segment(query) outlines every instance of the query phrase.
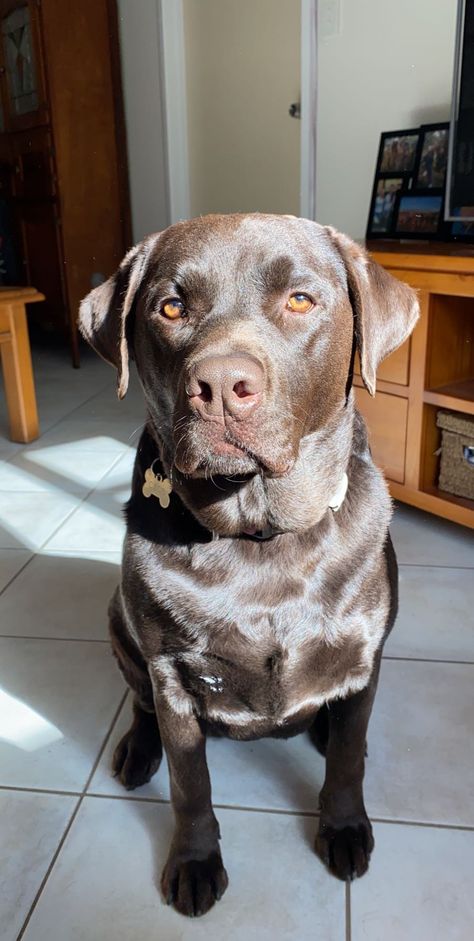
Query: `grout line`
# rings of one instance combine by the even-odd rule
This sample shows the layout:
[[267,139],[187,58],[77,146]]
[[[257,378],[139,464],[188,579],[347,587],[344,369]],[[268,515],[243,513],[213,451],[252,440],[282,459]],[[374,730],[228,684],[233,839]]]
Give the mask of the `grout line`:
[[[248,813],[262,813],[280,816],[289,816],[319,819],[319,811],[295,811],[283,809],[266,808],[232,804],[219,803],[212,801],[213,808],[217,810],[227,810]],[[127,792],[123,795],[101,793],[89,791],[86,796],[98,799],[122,801],[123,800],[138,803],[153,803],[171,806],[171,801],[165,798],[151,797],[136,797]]]
[[[25,546],[21,551],[30,551],[32,554],[24,563],[11,577],[3,587],[0,591],[0,598],[7,589],[13,582],[24,570],[32,561],[36,554],[35,550],[28,550]],[[13,551],[20,551],[15,549]]]
[[[232,804],[220,803],[213,801],[213,807],[217,810],[233,810],[246,813],[262,813],[275,815],[301,817],[319,819],[321,811],[314,811],[279,809]],[[474,825],[468,825],[444,823],[437,823],[421,821],[376,817],[369,814],[371,823],[391,824],[397,826],[404,826],[421,827],[431,829],[456,830],[467,832],[474,832]],[[98,799],[125,800],[125,801],[164,804],[171,804],[170,800],[163,798],[132,796],[128,791],[122,795],[93,792],[89,791],[86,796]]]
[[384,824],[397,825],[435,829],[450,830],[466,832],[474,832],[474,825],[466,825],[450,823],[438,823],[422,821],[377,817],[369,815],[369,817],[372,823],[380,823]]
[[11,785],[0,785],[0,791],[15,792],[38,794],[43,794],[57,796],[79,797],[82,795],[82,791],[69,791],[58,789],[53,789],[37,787],[27,787]]
[[15,941],[21,941],[27,928],[31,918],[54,865],[59,855],[67,837],[76,818],[82,802],[83,797],[79,797],[75,807],[63,833],[59,843],[42,880],[32,903],[18,935]]
[[345,941],[351,941],[351,882],[349,878],[345,883]]
[[408,662],[433,663],[452,665],[474,665],[474,661],[468,660],[455,660],[415,657],[406,657],[387,655],[383,655],[381,659],[386,660]]
[[474,565],[454,565],[447,563],[431,563],[427,562],[423,563],[405,563],[398,561],[399,568],[437,568],[457,570],[458,569],[468,571],[472,571]]
[[[124,790],[123,794],[101,793],[87,790],[79,791],[69,791],[57,789],[34,787],[25,787],[10,785],[0,785],[0,791],[50,795],[54,796],[83,797],[107,800],[141,803],[152,803],[162,805],[171,805],[170,800],[165,798],[136,796]],[[374,816],[369,814],[372,823],[399,826],[405,826],[465,832],[474,832],[474,825],[422,821]],[[280,816],[292,816],[319,819],[320,811],[312,811],[269,808],[213,802],[213,807],[218,810],[228,810],[249,813],[262,813]],[[118,717],[116,713],[111,727],[107,733],[105,740],[93,769],[88,779],[87,787],[103,755]],[[124,706],[126,693],[121,702],[120,709]]]
[[81,638],[73,637],[41,636],[33,635],[6,634],[0,633],[0,639],[20,639],[44,641],[77,642],[104,644],[109,646],[110,642],[107,638],[100,640],[102,639],[82,637]]
[[105,736],[101,747],[99,751],[90,773],[83,788],[82,795],[85,796],[90,783],[93,777],[108,743],[114,727],[128,696],[129,688],[127,687],[124,692],[114,713],[110,724]]
[[84,786],[71,816],[39,887],[18,935],[15,941],[21,941],[30,921],[51,873],[60,854],[69,833],[77,816],[87,791],[89,785],[95,772],[109,740],[113,728],[128,694],[128,688],[121,698],[118,706],[114,713],[112,720]]

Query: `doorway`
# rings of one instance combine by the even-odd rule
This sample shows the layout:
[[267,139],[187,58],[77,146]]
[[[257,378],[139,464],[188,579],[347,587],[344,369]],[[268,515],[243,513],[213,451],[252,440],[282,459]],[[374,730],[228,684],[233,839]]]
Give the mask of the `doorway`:
[[300,214],[314,218],[315,135],[316,113],[316,0],[180,0],[161,0],[161,20],[164,84],[164,105],[168,153],[168,174],[171,220],[213,212],[254,211]]

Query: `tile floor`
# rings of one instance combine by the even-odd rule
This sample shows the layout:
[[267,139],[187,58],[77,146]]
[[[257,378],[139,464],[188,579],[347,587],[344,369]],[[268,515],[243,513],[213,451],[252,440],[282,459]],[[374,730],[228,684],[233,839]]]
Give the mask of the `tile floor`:
[[367,807],[375,823],[376,849],[368,876],[348,887],[328,876],[312,851],[323,764],[306,737],[245,743],[211,740],[208,752],[230,886],[222,902],[205,918],[190,923],[162,904],[156,887],[172,827],[166,767],[141,791],[125,794],[109,774],[112,747],[129,720],[130,702],[108,650],[104,610],[117,579],[123,526],[120,505],[126,497],[142,408],[136,385],[122,404],[115,401],[113,373],[95,357],[86,355],[80,372],[71,370],[63,353],[34,355],[43,436],[29,448],[11,444],[6,437],[5,415],[0,415],[0,724],[0,938],[9,941],[131,941],[137,937],[170,941],[193,939],[375,941],[469,941],[473,937],[474,803],[474,534],[404,507],[397,508],[392,529],[401,567],[401,608],[398,624],[386,648],[380,686],[370,730],[366,780]]

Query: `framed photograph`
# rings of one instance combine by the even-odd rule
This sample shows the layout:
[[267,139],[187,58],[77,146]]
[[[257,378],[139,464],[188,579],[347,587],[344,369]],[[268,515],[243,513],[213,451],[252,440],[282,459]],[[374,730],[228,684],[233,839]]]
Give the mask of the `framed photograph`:
[[376,174],[384,173],[394,175],[402,173],[412,174],[416,161],[420,136],[420,129],[413,129],[382,133],[381,137]]
[[447,166],[449,135],[449,122],[430,125],[422,125],[420,131],[420,142],[417,154],[417,158],[413,176],[413,189],[438,189],[444,187],[445,183]]
[[443,214],[443,191],[435,193],[429,190],[421,192],[410,191],[406,193],[400,193],[397,203],[395,226],[395,236],[401,238],[433,239],[441,237]]
[[382,235],[386,236],[390,234],[393,229],[395,210],[397,199],[397,194],[406,183],[405,177],[385,177],[376,177],[372,195],[372,198],[367,228],[367,238],[376,238]]

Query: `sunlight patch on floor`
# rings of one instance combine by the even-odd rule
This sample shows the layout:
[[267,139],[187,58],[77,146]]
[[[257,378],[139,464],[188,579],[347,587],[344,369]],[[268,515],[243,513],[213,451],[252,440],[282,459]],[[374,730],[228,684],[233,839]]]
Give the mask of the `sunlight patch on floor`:
[[13,696],[0,687],[0,739],[5,741],[25,751],[33,751],[51,744],[63,737],[63,733],[53,724],[21,700]]

